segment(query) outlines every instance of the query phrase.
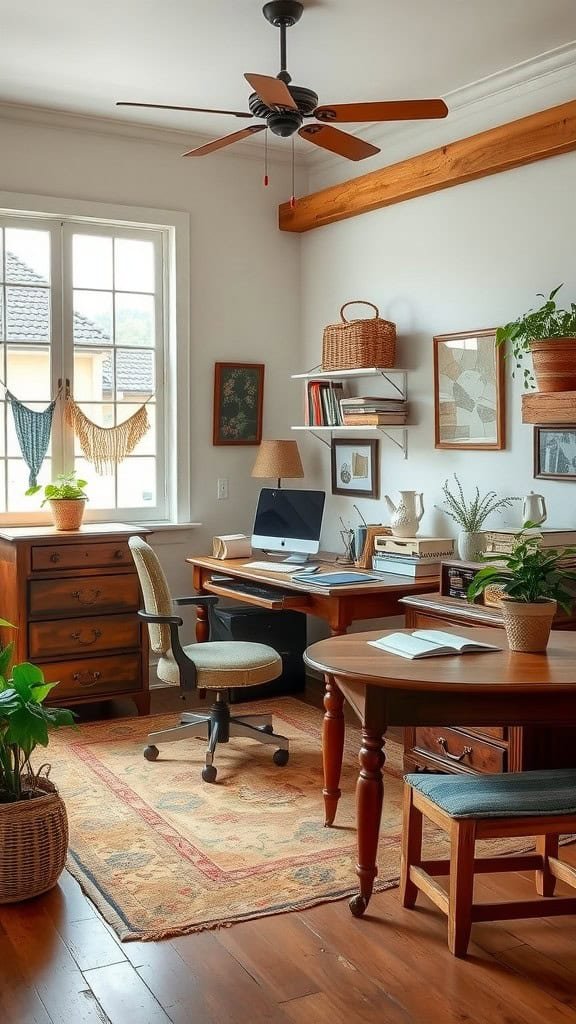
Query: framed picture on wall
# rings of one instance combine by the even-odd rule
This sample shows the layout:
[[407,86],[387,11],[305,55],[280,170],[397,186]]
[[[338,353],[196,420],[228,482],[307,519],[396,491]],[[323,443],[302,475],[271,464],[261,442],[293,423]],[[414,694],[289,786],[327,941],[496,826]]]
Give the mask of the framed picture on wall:
[[576,425],[558,425],[534,426],[534,477],[543,479],[564,480],[576,480]]
[[216,362],[215,367],[213,421],[213,444],[220,446],[226,445],[247,446],[260,444],[262,433],[263,394],[265,365],[253,363],[232,363]]
[[379,443],[377,439],[338,439],[332,441],[331,452],[331,467],[332,493],[339,495],[373,498],[379,498],[379,472],[378,447]]
[[504,358],[502,349],[496,347],[495,329],[488,329],[436,336],[433,340],[435,434],[436,449],[500,450],[505,448],[505,397]]

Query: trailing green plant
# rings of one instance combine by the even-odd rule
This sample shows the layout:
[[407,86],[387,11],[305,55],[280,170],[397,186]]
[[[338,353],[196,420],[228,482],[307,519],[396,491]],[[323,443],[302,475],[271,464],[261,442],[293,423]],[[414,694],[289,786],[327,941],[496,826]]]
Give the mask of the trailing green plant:
[[449,481],[445,479],[442,489],[444,496],[443,506],[435,506],[443,511],[467,533],[478,533],[486,520],[491,514],[512,507],[514,501],[521,500],[517,497],[510,497],[498,498],[496,491],[490,491],[481,497],[479,489],[476,485],[474,497],[467,500],[458,477],[454,473],[454,479],[456,483],[456,492],[451,491],[449,487]]
[[[554,298],[563,286],[562,284],[552,290],[548,298],[542,293],[537,293],[545,302],[537,309],[532,309],[506,325],[496,328],[496,346],[508,345],[507,355],[514,359],[516,369],[521,370],[523,358],[530,353],[531,341],[560,338],[576,338],[576,303],[572,302],[569,309],[559,309]],[[524,387],[534,387],[535,380],[531,370],[525,367],[523,371]]]
[[[14,802],[33,797],[41,769],[35,773],[30,762],[30,757],[37,746],[47,747],[49,740],[49,731],[55,728],[74,724],[74,714],[69,710],[57,708],[46,708],[43,703],[56,683],[46,683],[41,669],[29,663],[14,665],[8,676],[13,644],[9,644],[0,650],[0,773],[0,803]],[[10,622],[0,618],[0,627],[14,628]]]
[[472,601],[485,591],[488,586],[498,585],[510,600],[529,604],[538,603],[546,599],[555,600],[568,615],[574,602],[576,594],[568,588],[569,583],[576,581],[576,572],[561,568],[562,559],[576,553],[576,548],[552,549],[539,547],[539,536],[524,533],[536,525],[528,522],[516,536],[511,553],[483,554],[480,561],[492,563],[477,572],[467,591],[468,600]]
[[[48,500],[73,500],[80,499],[89,500],[84,489],[87,485],[87,481],[77,478],[76,470],[72,472],[58,475],[55,481],[44,486],[44,498],[42,502],[42,507]],[[27,496],[36,494],[42,489],[42,485],[35,485],[27,489],[25,493]]]

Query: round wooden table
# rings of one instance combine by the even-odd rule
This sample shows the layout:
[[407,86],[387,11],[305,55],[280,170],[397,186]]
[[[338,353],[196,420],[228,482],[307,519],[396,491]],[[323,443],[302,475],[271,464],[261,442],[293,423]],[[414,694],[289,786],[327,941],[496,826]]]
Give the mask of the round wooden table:
[[503,630],[478,628],[467,630],[446,628],[447,632],[503,648],[497,652],[431,657],[411,661],[370,646],[367,642],[392,632],[413,632],[409,630],[381,630],[329,638],[310,646],[305,653],[305,663],[325,676],[326,686],[323,734],[324,794],[327,826],[333,824],[340,794],[339,786],[344,740],[343,698],[347,697],[362,719],[362,743],[359,753],[360,768],[356,800],[358,860],[356,869],[360,882],[360,892],[349,901],[353,915],[362,916],[369,902],[377,872],[376,864],[383,795],[384,736],[388,726],[434,725],[453,726],[538,725],[563,726],[576,725],[576,637],[570,632],[553,631],[547,652],[540,654],[522,654],[509,651]]

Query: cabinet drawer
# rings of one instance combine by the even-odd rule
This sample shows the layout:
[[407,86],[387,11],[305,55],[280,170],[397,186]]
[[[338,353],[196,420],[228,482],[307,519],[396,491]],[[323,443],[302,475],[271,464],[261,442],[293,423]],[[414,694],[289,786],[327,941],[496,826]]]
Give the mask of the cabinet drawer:
[[124,541],[111,542],[111,541],[91,543],[75,543],[33,546],[31,550],[31,565],[33,571],[41,571],[59,569],[70,569],[103,567],[118,565],[134,565],[128,544]]
[[29,587],[29,618],[51,617],[56,613],[63,616],[83,614],[104,611],[137,611],[140,606],[138,581],[136,575],[125,574],[80,577],[56,580],[31,580]]
[[142,689],[140,657],[136,654],[118,656],[80,659],[66,662],[54,662],[43,664],[42,668],[47,681],[60,684],[50,693],[52,702],[64,703],[72,698],[89,698],[92,694],[96,697],[112,693],[133,692]]
[[466,732],[470,732],[474,734],[479,734],[482,736],[488,736],[498,740],[502,740],[507,738],[508,731],[507,727],[501,727],[461,726]]
[[32,660],[38,658],[45,659],[55,655],[80,655],[84,652],[89,655],[102,650],[128,650],[138,648],[140,623],[135,614],[56,620],[31,623],[29,627],[29,653]]
[[415,749],[430,754],[441,763],[452,766],[458,764],[476,771],[490,773],[506,771],[506,749],[481,740],[473,736],[462,733],[456,729],[441,727],[420,727],[415,729]]

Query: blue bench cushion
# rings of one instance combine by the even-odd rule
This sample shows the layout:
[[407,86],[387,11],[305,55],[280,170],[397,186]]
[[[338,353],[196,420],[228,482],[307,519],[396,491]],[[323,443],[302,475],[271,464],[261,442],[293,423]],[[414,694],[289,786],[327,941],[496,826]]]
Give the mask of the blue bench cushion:
[[424,795],[450,816],[457,818],[487,818],[533,816],[576,815],[576,769],[468,776],[421,774],[412,773],[405,776],[405,782]]

